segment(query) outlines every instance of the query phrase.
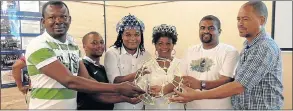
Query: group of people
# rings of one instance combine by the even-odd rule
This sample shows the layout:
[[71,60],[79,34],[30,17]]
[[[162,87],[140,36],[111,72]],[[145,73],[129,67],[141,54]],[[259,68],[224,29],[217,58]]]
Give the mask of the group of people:
[[[155,47],[156,52],[155,63],[149,67],[150,71],[146,71],[144,76],[148,77],[151,85],[151,94],[158,95],[163,90],[163,95],[166,96],[171,93],[176,93],[178,96],[170,96],[169,101],[174,102],[167,105],[160,105],[164,104],[161,96],[155,100],[157,104],[153,105],[143,104],[140,99],[142,94],[150,92],[140,88],[133,82],[144,63],[152,58],[150,53],[144,47],[144,31],[145,27],[143,22],[133,15],[124,16],[115,28],[118,34],[117,39],[113,45],[105,52],[104,67],[100,62],[100,58],[103,54],[105,47],[103,37],[97,32],[90,32],[85,35],[82,40],[85,56],[81,58],[81,52],[74,41],[72,36],[67,33],[71,22],[71,17],[67,5],[61,1],[50,1],[43,5],[42,16],[42,23],[45,29],[45,32],[31,41],[27,47],[25,57],[26,64],[31,81],[31,96],[29,104],[29,109],[98,109],[102,110],[123,109],[176,109],[180,110],[189,109],[281,109],[283,105],[283,101],[282,68],[280,50],[276,44],[265,31],[264,29],[268,14],[267,9],[264,3],[260,1],[251,1],[244,4],[240,9],[237,17],[238,23],[239,35],[246,38],[245,47],[240,54],[233,46],[219,42],[219,38],[222,31],[220,19],[212,15],[208,15],[202,18],[199,22],[199,37],[202,43],[188,48],[183,58],[180,59],[174,56],[176,52],[174,49],[178,39],[178,35],[175,26],[164,24],[159,25],[153,28],[152,41]],[[171,82],[177,78],[165,79],[166,76],[174,77],[178,76],[183,78],[181,90],[176,89],[174,84],[163,84],[167,81]]]

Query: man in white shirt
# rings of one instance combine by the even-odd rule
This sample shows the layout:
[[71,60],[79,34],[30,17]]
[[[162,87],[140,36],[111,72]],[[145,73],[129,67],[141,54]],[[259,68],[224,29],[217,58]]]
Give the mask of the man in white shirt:
[[[239,54],[237,50],[233,47],[229,45],[223,43],[219,43],[219,36],[221,32],[221,25],[220,20],[216,17],[212,15],[207,15],[200,20],[199,27],[199,34],[202,44],[195,45],[189,48],[186,53],[183,59],[182,64],[182,73],[188,75],[184,77],[184,84],[194,89],[202,90],[206,90],[214,88],[222,85],[226,83],[231,81],[234,75],[234,71],[238,60],[239,60]],[[232,109],[230,97],[222,99],[215,99],[197,100],[190,102],[186,104],[186,109]]]
[[185,91],[183,93],[175,91],[179,96],[170,98],[169,100],[175,102],[182,102],[180,103],[188,102],[194,100],[207,99],[224,98],[232,96],[231,100],[234,110],[266,110],[271,109],[278,110],[282,108],[284,100],[283,94],[282,73],[282,64],[281,51],[276,43],[265,31],[265,27],[268,15],[268,11],[266,5],[261,1],[249,1],[242,5],[238,12],[237,19],[237,24],[239,32],[239,36],[247,39],[244,42],[244,47],[240,54],[240,59],[235,72],[235,79],[234,81],[210,90],[202,91],[197,91],[188,87],[183,87]]
[[[143,63],[150,59],[150,54],[146,51],[145,50],[144,45],[143,32],[145,27],[144,26],[143,22],[139,20],[139,19],[132,15],[128,15],[128,16],[123,17],[121,21],[117,24],[116,29],[118,36],[116,41],[113,46],[108,49],[105,55],[105,59],[104,63],[107,75],[108,78],[110,83],[119,83],[123,82],[128,81],[132,82],[134,79],[136,75],[137,70],[141,67]],[[128,103],[117,103],[114,105],[114,109],[140,109],[144,108],[142,102],[135,105]]]

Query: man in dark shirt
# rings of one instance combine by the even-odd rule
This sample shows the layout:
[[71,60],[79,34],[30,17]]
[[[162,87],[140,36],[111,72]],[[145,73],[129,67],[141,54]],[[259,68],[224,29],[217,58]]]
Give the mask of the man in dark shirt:
[[[83,47],[86,54],[86,56],[84,56],[83,61],[90,76],[99,82],[109,83],[104,66],[100,64],[100,58],[102,55],[104,51],[104,41],[100,34],[96,32],[90,32],[84,36],[82,40],[83,44]],[[90,94],[79,92],[78,91],[77,102],[78,104],[77,109],[80,110],[113,110],[114,103],[106,103],[97,101],[97,99],[96,99]],[[103,98],[106,99],[118,99],[116,100],[111,100],[109,101],[122,102],[123,100],[124,99],[116,98]]]

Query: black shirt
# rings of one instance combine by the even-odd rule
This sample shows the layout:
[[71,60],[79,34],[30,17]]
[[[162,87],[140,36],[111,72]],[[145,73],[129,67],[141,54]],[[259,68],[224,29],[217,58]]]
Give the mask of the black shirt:
[[[78,92],[77,95],[77,109],[80,110],[113,110],[114,104],[109,104],[96,101],[93,99],[92,99],[91,95],[90,95],[86,93]],[[101,66],[97,66],[90,62],[84,59],[83,60],[83,61],[88,72],[91,77],[100,82],[109,83],[104,66],[100,65]]]

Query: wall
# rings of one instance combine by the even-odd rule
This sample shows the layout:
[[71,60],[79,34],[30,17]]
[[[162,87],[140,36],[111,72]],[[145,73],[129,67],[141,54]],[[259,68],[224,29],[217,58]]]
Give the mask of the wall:
[[[87,33],[91,31],[95,31],[99,32],[104,38],[105,31],[104,30],[104,9],[103,5],[101,5],[86,3],[71,1],[64,1],[68,6],[70,9],[70,13],[72,17],[72,22],[70,27],[69,32],[75,39],[79,46],[82,50],[82,54],[84,54],[84,52],[82,46],[82,37]],[[116,41],[117,32],[115,31],[117,22],[124,16],[127,14],[125,8],[115,7],[111,6],[107,6],[106,9],[106,23],[107,39],[106,37],[107,47],[109,47],[111,43],[112,45],[115,38]],[[103,64],[103,57],[101,61]]]
[[283,76],[284,92],[284,108],[282,109],[291,109],[292,111],[292,51],[290,52],[284,52],[282,53],[283,65],[282,63],[283,67]]
[[[199,28],[198,25],[200,20],[203,16],[211,14],[217,16],[221,20],[222,24],[222,33],[220,36],[220,41],[223,43],[229,44],[235,47],[240,51],[241,51],[244,38],[239,37],[237,27],[237,19],[236,19],[238,11],[241,5],[245,3],[244,1],[220,1],[222,2],[214,1],[176,1],[174,2],[143,6],[134,7],[130,8],[126,8],[107,6],[106,12],[107,26],[107,48],[115,42],[117,35],[116,30],[115,32],[117,22],[123,17],[130,13],[135,15],[145,23],[146,29],[144,34],[145,40],[145,47],[153,56],[155,51],[154,46],[151,42],[152,38],[151,36],[153,27],[160,24],[171,24],[177,26],[178,36],[178,41],[175,47],[176,52],[176,56],[180,58],[183,54],[187,47],[200,43],[198,32]],[[82,48],[81,37],[85,34],[90,31],[99,31],[104,37],[104,29],[103,6],[99,5],[82,3],[70,1],[66,1],[73,19],[69,32],[71,34],[76,38],[77,43],[79,43],[80,48]],[[284,98],[285,98],[284,109],[292,109],[292,52],[282,52],[283,62],[283,68]],[[271,34],[272,8],[272,1],[265,1],[264,3],[268,6],[269,15],[266,27],[266,31]],[[125,4],[124,1],[118,1],[122,4]],[[101,61],[102,65],[104,61],[102,56]]]
[[[240,6],[246,2],[240,1],[233,2],[229,1],[220,1],[222,2],[214,1],[183,1],[177,1],[173,2],[168,3],[153,5],[140,7],[130,8],[129,11],[136,16],[144,21],[146,25],[146,29],[145,33],[146,37],[146,46],[151,53],[154,53],[154,47],[151,43],[151,39],[152,29],[155,25],[159,25],[163,23],[175,25],[177,27],[178,37],[178,44],[174,47],[177,53],[176,57],[181,57],[183,53],[186,48],[195,44],[199,44],[200,43],[198,31],[199,29],[198,25],[201,18],[207,15],[213,15],[217,16],[220,20],[222,24],[222,33],[220,36],[220,41],[234,46],[240,51],[242,47],[242,43],[246,39],[239,37],[238,33],[237,24],[237,19],[236,19]],[[268,32],[271,32],[271,15],[269,15],[268,22],[266,28]],[[271,2],[265,2],[271,14],[271,6],[272,6]],[[227,7],[229,8],[222,8]]]

